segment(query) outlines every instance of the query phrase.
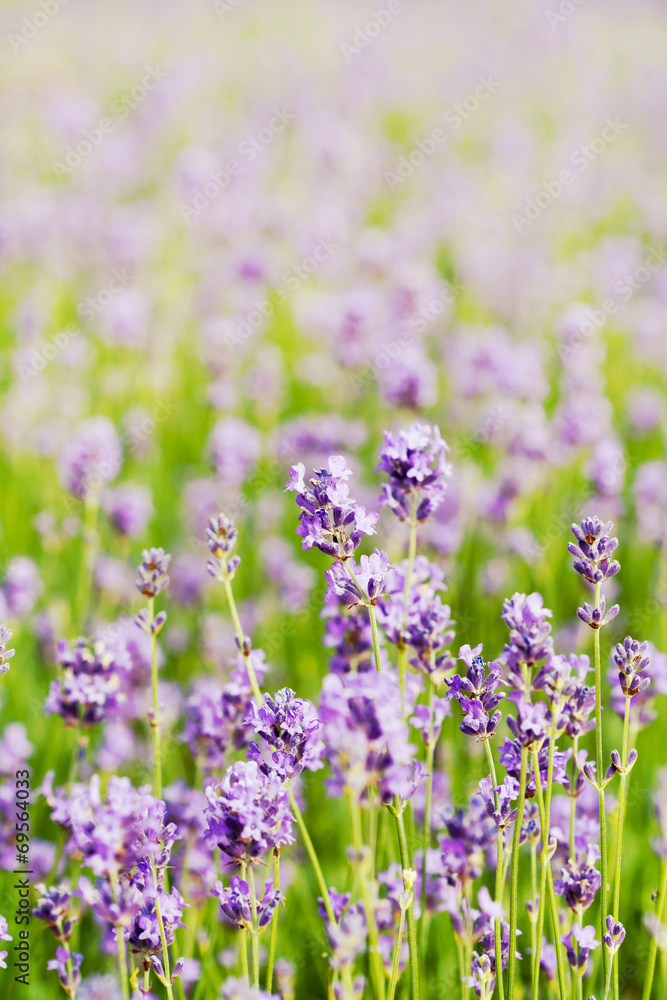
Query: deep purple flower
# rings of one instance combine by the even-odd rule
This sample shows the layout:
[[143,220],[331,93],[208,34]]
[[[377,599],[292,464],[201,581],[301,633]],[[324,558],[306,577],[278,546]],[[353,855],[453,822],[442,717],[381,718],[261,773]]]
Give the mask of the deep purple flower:
[[230,766],[219,784],[208,785],[205,790],[208,802],[205,812],[207,823],[206,836],[210,844],[217,844],[222,852],[234,861],[259,859],[264,854],[275,847],[292,843],[294,839],[292,828],[294,818],[291,811],[288,791],[276,775],[264,773],[254,760],[237,762]]
[[[249,883],[236,876],[231,876],[229,888],[224,887],[221,881],[217,880],[211,893],[218,898],[223,912],[231,922],[252,932],[253,928],[251,897]],[[267,882],[262,898],[256,900],[257,928],[261,930],[270,923],[275,909],[282,903],[282,896],[280,891],[274,889],[272,883]]]
[[102,497],[102,508],[107,514],[111,522],[119,533],[134,539],[142,536],[153,514],[153,507],[151,491],[146,486],[127,483],[105,492]]
[[620,564],[611,558],[618,545],[618,539],[609,535],[614,526],[611,521],[604,523],[594,516],[583,519],[580,525],[573,524],[571,529],[578,543],[568,543],[568,551],[575,557],[573,569],[593,585],[601,584],[619,572]]
[[575,923],[567,934],[561,936],[561,941],[565,947],[568,961],[572,969],[581,975],[585,971],[590,951],[598,947],[600,942],[595,939],[595,928],[592,924],[582,927],[579,923]]
[[464,712],[464,718],[459,728],[466,734],[476,736],[477,740],[489,739],[493,736],[503,714],[496,708],[504,696],[502,692],[498,693],[497,689],[502,682],[502,669],[492,663],[486,673],[484,661],[481,655],[482,645],[480,644],[473,649],[468,645],[461,646],[458,657],[467,665],[466,677],[456,674],[445,681],[449,688],[449,697],[458,701]]
[[314,707],[311,703],[296,696],[295,692],[288,688],[284,688],[272,695],[266,694],[259,709],[251,700],[245,721],[271,748],[268,760],[263,757],[260,746],[252,742],[248,749],[248,756],[256,761],[264,772],[275,771],[283,781],[294,777],[305,769],[316,770],[323,767],[321,757],[325,746],[319,736],[321,726]]
[[9,670],[9,666],[7,661],[11,659],[15,654],[15,650],[6,648],[12,637],[12,631],[4,626],[0,626],[0,676]]
[[441,436],[437,425],[415,423],[409,429],[396,433],[384,431],[385,441],[379,452],[380,462],[375,470],[388,473],[389,483],[383,485],[380,503],[392,509],[402,521],[409,520],[414,516],[417,522],[424,522],[444,500],[447,490],[447,483],[452,474],[452,466],[445,460],[449,447]]
[[370,556],[362,555],[358,565],[352,556],[347,562],[334,562],[325,575],[329,588],[327,599],[339,598],[345,606],[364,605],[375,605],[384,591],[385,579],[390,566],[389,559],[385,551],[376,549]]
[[162,952],[162,933],[157,912],[157,904],[159,904],[161,920],[167,946],[174,943],[176,929],[187,927],[182,921],[183,910],[187,905],[176,887],[172,887],[168,893],[165,889],[162,877],[158,877],[158,883],[156,887],[151,864],[142,860],[130,881],[141,893],[141,905],[129,930],[128,943],[133,952],[148,955],[154,955]]
[[62,668],[61,677],[51,683],[44,709],[45,714],[59,714],[70,728],[78,725],[89,727],[118,715],[120,708],[126,697],[125,688],[129,679],[131,664],[128,654],[112,652],[101,640],[91,646],[83,637],[75,640],[71,647],[62,639],[58,644],[57,661]]
[[601,885],[601,877],[599,872],[590,861],[590,856],[577,861],[570,858],[567,863],[562,869],[560,879],[554,879],[554,889],[559,895],[563,895],[566,903],[576,913],[580,907],[584,910],[591,905]]
[[621,717],[625,715],[626,691],[631,698],[630,707],[630,723],[632,727],[644,727],[655,719],[657,714],[654,707],[656,695],[667,695],[667,655],[657,650],[653,644],[649,642],[644,655],[635,664],[625,663],[625,671],[631,671],[647,658],[650,666],[650,679],[641,669],[635,672],[624,673],[615,669],[618,665],[616,658],[618,647],[612,657],[615,666],[608,671],[607,678],[611,686],[610,704]]
[[113,423],[107,417],[97,416],[84,421],[78,428],[74,437],[66,444],[61,453],[59,461],[60,478],[64,488],[82,500],[98,494],[104,485],[115,479],[121,469],[122,457],[121,444]]
[[301,462],[291,468],[291,479],[286,486],[286,491],[294,491],[297,495],[296,500],[301,509],[297,534],[303,539],[302,544],[304,552],[315,546],[329,556],[343,560],[349,558],[358,546],[363,536],[374,534],[378,513],[372,512],[368,513],[350,497],[346,479],[352,474],[342,456],[333,456],[328,459],[329,470],[318,470],[307,484],[304,479],[305,468]]
[[142,551],[142,561],[138,567],[135,585],[140,593],[150,599],[155,597],[167,587],[170,581],[168,573],[171,556],[165,553],[162,548],[153,548]]

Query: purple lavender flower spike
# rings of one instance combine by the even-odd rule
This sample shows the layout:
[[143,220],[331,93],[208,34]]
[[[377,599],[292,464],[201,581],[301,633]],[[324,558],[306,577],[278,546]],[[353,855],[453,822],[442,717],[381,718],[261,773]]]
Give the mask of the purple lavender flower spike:
[[152,548],[142,551],[142,561],[138,566],[135,586],[141,594],[150,599],[162,592],[169,584],[168,568],[172,557],[161,548]]
[[584,603],[583,606],[577,609],[577,614],[580,619],[594,629],[598,629],[607,624],[617,616],[620,609],[618,604],[614,605],[606,612],[606,603],[604,595],[601,595],[600,602],[597,607],[592,607],[588,603]]
[[15,650],[6,648],[12,637],[12,631],[4,626],[0,626],[0,676],[5,673],[10,669],[7,661],[9,661],[15,654]]
[[566,903],[575,913],[581,907],[584,911],[591,905],[601,885],[601,875],[591,862],[593,855],[589,848],[588,855],[580,860],[569,859],[561,871],[561,879],[554,879],[554,888],[559,895],[563,895]]
[[272,695],[266,693],[263,704],[258,708],[252,700],[245,721],[272,749],[268,760],[262,756],[260,747],[253,742],[248,749],[248,756],[256,761],[261,769],[268,775],[273,770],[284,781],[294,777],[305,769],[316,770],[323,766],[321,759],[325,745],[319,737],[321,726],[314,707],[310,702],[297,697],[291,689],[285,688]]
[[288,792],[277,775],[265,775],[254,760],[237,762],[230,767],[219,784],[207,786],[205,790],[208,802],[205,812],[207,823],[205,834],[210,844],[216,844],[233,862],[243,859],[256,860],[275,847],[294,842],[292,827],[294,820],[291,810]]
[[240,564],[240,558],[237,554],[229,558],[237,542],[238,532],[233,521],[223,513],[210,518],[206,533],[206,540],[213,557],[207,564],[208,571],[214,578],[220,579],[226,576],[229,580],[233,578]]
[[72,892],[67,885],[52,886],[48,888],[43,884],[38,884],[36,888],[39,894],[36,907],[32,911],[33,916],[44,921],[46,927],[52,930],[57,941],[62,944],[68,944],[76,917],[71,916],[71,908]]
[[573,569],[593,585],[598,585],[609,579],[619,572],[621,564],[611,558],[618,545],[618,539],[609,535],[614,527],[611,521],[604,523],[595,516],[582,519],[581,525],[573,524],[571,529],[578,543],[568,543],[568,551],[575,557]]
[[[211,892],[219,901],[223,912],[232,923],[253,932],[253,924],[250,888],[248,883],[236,876],[232,876],[230,880],[230,888],[225,888],[222,883],[218,880]],[[274,911],[281,903],[283,898],[280,892],[274,889],[272,883],[267,883],[262,898],[256,901],[257,929],[264,929],[271,921]]]
[[346,607],[375,605],[384,592],[385,580],[390,567],[389,559],[385,551],[376,549],[371,556],[361,555],[359,564],[351,557],[348,563],[356,579],[352,579],[344,562],[334,562],[329,570],[325,572],[325,578],[329,586],[326,599],[339,598]]
[[[599,946],[600,942],[595,939],[595,929],[593,925],[583,927],[575,922],[569,932],[561,937],[561,941],[565,947],[568,961],[572,969],[582,976],[586,968],[590,952]],[[575,941],[577,946],[575,950]]]
[[117,716],[126,698],[125,690],[131,673],[131,660],[126,652],[112,652],[100,640],[91,646],[82,638],[78,638],[71,647],[63,640],[59,641],[56,659],[62,668],[62,676],[51,683],[44,708],[45,714],[59,714],[70,728],[79,725],[88,727]]
[[[58,972],[59,979],[63,988],[68,995],[72,996],[71,987],[76,991],[81,980],[80,967],[83,960],[83,955],[78,953],[71,953],[67,947],[60,945],[56,948],[55,958],[47,962],[47,970],[51,971],[54,970]],[[72,964],[72,982],[70,988],[70,976],[67,965],[71,958]]]
[[603,938],[604,944],[611,955],[614,955],[619,949],[625,938],[626,932],[624,927],[620,921],[615,921],[612,915],[608,915],[605,922],[606,926],[606,931]]
[[549,712],[544,702],[533,703],[521,692],[513,692],[509,697],[515,704],[518,717],[508,716],[507,721],[510,730],[517,741],[522,745],[533,751],[541,749],[547,737],[550,726]]
[[113,423],[107,417],[97,416],[84,421],[78,428],[74,438],[67,443],[61,453],[59,463],[60,476],[63,487],[77,497],[84,500],[99,494],[104,484],[114,480],[121,469],[122,457],[121,444]]
[[432,515],[445,498],[447,490],[447,483],[452,474],[452,466],[445,460],[449,447],[441,436],[437,425],[415,423],[408,429],[398,433],[384,432],[385,441],[379,452],[380,461],[375,471],[387,472],[390,481],[383,485],[380,503],[394,511],[401,521],[410,520],[414,515],[416,522],[422,522]]
[[[485,802],[487,814],[492,818],[499,829],[504,829],[515,820],[517,811],[512,809],[511,803],[519,797],[520,784],[515,778],[506,776],[501,785],[494,787],[490,775],[479,781],[480,792]],[[494,790],[498,797],[498,808],[496,808]]]
[[502,717],[502,713],[497,708],[505,693],[497,693],[498,686],[502,683],[502,669],[492,663],[486,675],[484,660],[481,655],[482,645],[480,644],[473,649],[468,645],[461,646],[459,656],[467,666],[466,676],[456,675],[444,679],[449,689],[449,697],[458,701],[464,712],[464,718],[459,728],[467,735],[474,735],[478,741],[489,739],[495,735],[495,731]]
[[535,592],[529,595],[515,593],[512,598],[504,601],[501,616],[510,629],[509,642],[505,646],[499,659],[506,669],[509,682],[516,688],[529,693],[531,689],[531,676],[533,668],[553,653],[553,640],[551,634],[551,626],[547,619],[552,617],[552,612],[543,606],[542,594]]
[[108,516],[115,529],[121,534],[134,539],[142,536],[153,514],[153,506],[151,492],[147,487],[128,483],[103,493],[101,506]]
[[647,653],[648,649],[648,641],[641,643],[628,636],[623,643],[617,644],[613,657],[614,662],[619,669],[619,682],[624,695],[631,698],[644,692],[649,686],[652,680],[644,675],[644,671],[650,666],[651,658]]
[[303,550],[308,551],[314,546],[327,555],[342,560],[349,558],[357,548],[363,536],[374,534],[378,515],[374,512],[367,513],[365,509],[350,497],[346,481],[352,473],[342,456],[333,456],[328,459],[329,470],[318,470],[307,484],[304,479],[305,469],[302,463],[291,468],[291,480],[287,483],[285,491],[294,491],[297,495],[296,500],[301,509],[297,533],[302,539]]

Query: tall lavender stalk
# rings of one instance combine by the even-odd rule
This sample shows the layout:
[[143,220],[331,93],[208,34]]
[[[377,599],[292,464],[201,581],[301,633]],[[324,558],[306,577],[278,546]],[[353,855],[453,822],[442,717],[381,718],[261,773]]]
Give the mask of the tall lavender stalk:
[[[618,545],[618,539],[610,536],[613,526],[611,521],[604,523],[595,516],[582,519],[581,525],[573,524],[571,529],[578,543],[568,543],[568,551],[574,556],[573,569],[595,587],[594,607],[585,604],[578,611],[578,616],[594,629],[595,706],[595,736],[599,815],[601,876],[600,932],[602,938],[607,911],[608,861],[607,828],[603,773],[602,688],[601,656],[600,651],[600,628],[618,614],[618,605],[613,606],[606,612],[605,601],[601,594],[601,585],[619,572],[621,564],[611,558]],[[603,973],[606,981],[608,959],[607,952],[603,949]]]

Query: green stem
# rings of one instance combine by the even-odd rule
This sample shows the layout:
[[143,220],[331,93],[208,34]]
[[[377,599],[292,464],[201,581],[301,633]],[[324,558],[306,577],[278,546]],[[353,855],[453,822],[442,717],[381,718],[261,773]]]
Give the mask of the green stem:
[[[547,866],[550,874],[550,862],[545,862],[545,851],[548,847],[554,766],[554,758],[556,743],[558,717],[560,712],[560,705],[553,705],[552,710],[552,722],[550,727],[547,778],[546,804],[544,812],[544,821],[542,825],[542,863],[540,879],[540,899],[538,905],[536,936],[535,947],[533,953],[533,979],[532,1000],[537,1000],[539,991],[540,964],[545,914],[547,880],[548,882]],[[536,773],[536,786],[539,779],[541,786],[541,776],[539,772],[539,765],[535,763]],[[558,927],[554,933],[558,936]]]
[[[627,775],[621,772],[617,816],[617,838],[614,883],[613,914],[614,921],[619,921],[623,837],[626,805],[626,793]],[[631,698],[626,695],[625,704],[621,761],[624,769],[627,765],[628,753],[628,739]],[[613,992],[614,1000],[619,1000],[618,951],[613,955]]]
[[[127,957],[124,933],[121,924],[116,924],[116,935],[119,973],[123,1000],[129,1000],[129,986],[127,978]],[[117,901],[118,897],[118,880],[116,875],[110,875],[109,879],[114,900]]]
[[[642,1000],[650,1000],[653,982],[656,958],[657,954],[657,940],[656,936],[652,935],[644,985],[642,996]],[[660,884],[658,894],[655,913],[659,922],[662,922],[665,900],[667,893],[667,857],[663,859]]]
[[[279,908],[277,905],[272,918],[270,946],[267,969],[266,988],[266,992],[272,994],[273,979],[277,934]],[[279,890],[280,886],[280,847],[274,847],[274,890]]]
[[514,1000],[515,992],[517,920],[520,840],[521,826],[523,818],[526,791],[527,757],[528,752],[526,747],[522,745],[521,756],[520,783],[519,801],[515,823],[512,852],[511,867],[510,922],[508,968],[508,994],[509,1000]]
[[[497,844],[495,888],[495,902],[502,906],[504,886],[504,828],[499,828],[497,832]],[[502,970],[502,922],[499,917],[495,922],[495,950],[498,991],[499,1000],[504,1000],[504,988]],[[499,806],[498,794],[495,790],[497,786],[497,780],[494,760],[491,750],[489,740],[484,740],[485,751],[494,790],[494,800],[497,810]]]
[[603,1000],[608,1000],[609,996],[611,981],[613,965],[611,963],[608,968]]
[[[412,581],[413,569],[416,556],[417,536],[417,523],[416,519],[417,497],[414,492],[411,501],[411,517],[409,523],[410,528],[408,557],[403,597],[404,601],[404,610],[403,623],[404,629],[407,622],[410,591]],[[407,647],[403,644],[399,650],[399,672],[402,697],[402,708],[405,715],[405,681],[407,669]]]
[[218,578],[223,583],[230,613],[234,626],[240,650],[243,655],[253,695],[257,701],[259,707],[263,704],[263,699],[249,653],[245,653],[245,636],[238,613],[233,593],[232,583],[224,568],[222,574]]
[[[247,940],[248,932],[245,926],[240,926],[241,953],[241,957],[242,975],[247,985],[250,986],[249,966],[248,957],[248,945]],[[241,879],[245,882],[247,874],[247,864],[244,859],[241,863]]]
[[257,902],[255,884],[254,872],[251,860],[249,858],[248,867],[248,878],[250,890],[253,930],[251,934],[251,944],[253,979],[253,983],[255,987],[259,988],[259,948],[257,918]]
[[357,878],[367,923],[370,946],[370,962],[376,996],[377,1000],[384,1000],[385,973],[384,966],[378,947],[379,938],[372,897],[369,888],[366,869],[366,860],[362,834],[361,811],[359,803],[352,792],[349,797],[352,830],[353,846],[356,857],[356,866]]
[[570,817],[570,856],[574,861],[576,852],[575,843],[575,826],[576,804],[576,791],[577,773],[578,769],[576,763],[578,752],[578,744],[579,740],[578,736],[573,736],[573,743],[572,774],[570,784],[571,788],[570,795],[571,800]]
[[434,691],[434,685],[429,677],[427,681],[428,687],[427,705],[429,712],[429,727],[426,748],[427,757],[426,762],[428,775],[427,777],[422,848],[423,853],[422,868],[421,907],[420,930],[420,952],[423,964],[426,960],[428,915],[426,903],[427,899],[427,856],[431,840],[431,819],[433,776],[435,749],[432,722]]
[[375,607],[370,602],[367,606],[371,626],[375,663],[378,674],[381,671],[381,666],[380,651],[378,631]]
[[337,924],[333,911],[328,891],[317,855],[301,812],[291,789],[289,789],[290,801],[292,809],[315,874],[329,921],[333,924]]
[[548,827],[539,767],[538,751],[534,751],[533,760],[537,800],[542,840],[543,861],[543,871],[546,871],[546,887],[548,894],[554,938],[554,944],[556,953],[560,996],[560,1000],[565,1000],[566,994],[566,985],[565,972],[560,937],[560,929],[550,861],[547,854],[548,846]]
[[[608,858],[605,795],[603,785],[604,774],[603,763],[602,718],[602,706],[601,702],[602,690],[601,658],[600,653],[600,629],[594,629],[595,699],[595,712],[596,730],[595,735],[597,780],[599,784],[598,800],[599,804],[600,848],[601,857],[600,924],[601,941],[604,937],[606,916],[607,912]],[[608,958],[607,951],[603,947],[602,952],[603,974],[606,980]],[[595,591],[595,607],[600,605],[600,584],[596,584]]]
[[[160,934],[163,958],[163,966],[165,974],[167,995],[169,1000],[173,1000],[172,986],[170,981],[171,977],[171,973],[169,956],[163,919],[161,913],[159,897],[156,897],[155,904],[155,908]],[[157,869],[154,861],[151,864],[154,883],[156,891],[158,890],[158,878]]]
[[399,973],[399,968],[405,921],[405,910],[401,906],[399,917],[399,924],[395,943],[390,983],[389,988],[388,1000],[394,1000]]
[[[410,957],[411,979],[411,994],[412,1000],[419,1000],[420,995],[418,951],[417,946],[416,924],[412,906],[407,910],[408,937]],[[412,866],[406,836],[402,810],[399,805],[395,810],[402,870],[410,870]]]
[[[161,725],[159,703],[159,685],[157,661],[157,636],[151,632],[151,670],[152,686],[153,716],[150,722],[154,745],[154,793],[157,799],[162,799],[162,766],[161,735]],[[148,601],[148,610],[151,624],[155,617],[154,598],[150,597]]]

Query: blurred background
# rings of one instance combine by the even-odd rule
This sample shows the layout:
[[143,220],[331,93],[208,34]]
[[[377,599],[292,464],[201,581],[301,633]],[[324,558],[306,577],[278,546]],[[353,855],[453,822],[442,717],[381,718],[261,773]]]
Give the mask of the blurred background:
[[[664,446],[667,415],[667,9],[658,1],[532,0],[498,3],[222,0],[208,2],[39,0],[0,6],[0,180],[0,380],[0,505],[1,621],[15,630],[16,658],[0,685],[7,783],[18,759],[29,759],[35,788],[50,767],[65,781],[74,737],[41,710],[55,667],[55,641],[78,635],[80,601],[89,604],[93,634],[131,645],[135,567],[144,545],[164,545],[174,556],[162,674],[171,690],[168,771],[194,780],[192,761],[180,737],[184,704],[195,678],[224,676],[235,649],[221,594],[208,583],[203,532],[208,515],[224,508],[238,522],[243,563],[237,579],[243,622],[271,663],[270,687],[288,683],[315,701],[329,654],[321,642],[324,557],[300,555],[293,501],[281,496],[292,463],[320,466],[330,454],[344,453],[356,474],[353,494],[373,508],[381,481],[374,471],[382,430],[424,419],[437,423],[451,448],[454,473],[449,500],[420,536],[420,548],[445,566],[458,643],[484,641],[487,656],[497,655],[506,635],[499,616],[504,596],[539,588],[553,611],[557,650],[588,650],[590,632],[575,617],[582,590],[566,552],[570,522],[589,512],[614,519],[622,571],[608,594],[622,605],[606,643],[628,633],[667,648],[667,465]],[[656,724],[636,737],[641,756],[632,778],[626,927],[638,948],[660,862],[648,853],[656,763],[665,763],[667,657],[656,653]],[[325,997],[324,937],[306,865],[295,866],[278,952],[297,967],[297,996]],[[92,587],[82,598],[83,503],[67,490],[67,453],[95,416],[111,420],[97,467],[102,506],[91,563]],[[132,728],[98,739],[87,765],[149,781],[150,751]],[[448,719],[442,766],[450,768],[452,802],[463,802],[482,772]],[[315,807],[313,829],[335,881],[344,864],[345,832]],[[45,967],[53,943],[34,927],[31,998],[56,998],[60,987]],[[43,799],[35,800],[33,847],[42,878],[53,865],[55,832]],[[447,915],[439,915],[443,945],[433,957],[433,997],[440,994],[454,953]],[[396,559],[406,550],[403,527],[383,512],[376,541]],[[0,804],[3,868],[14,866],[9,784]],[[216,997],[225,963],[206,960],[204,986],[190,995]],[[113,968],[102,947],[86,955],[86,976]],[[625,996],[639,996],[637,970],[625,970]],[[306,789],[317,808],[326,796],[319,776]],[[620,742],[620,720],[607,719],[610,748]],[[7,875],[0,896],[1,913],[14,906]],[[132,523],[119,516],[125,489],[131,490]]]

